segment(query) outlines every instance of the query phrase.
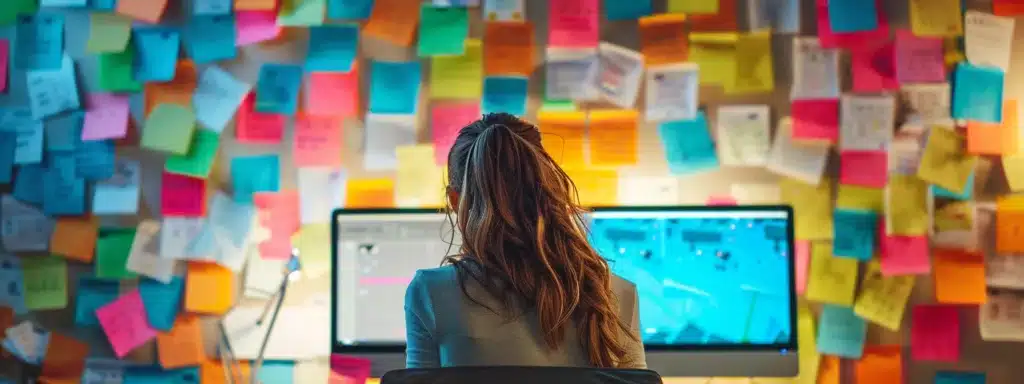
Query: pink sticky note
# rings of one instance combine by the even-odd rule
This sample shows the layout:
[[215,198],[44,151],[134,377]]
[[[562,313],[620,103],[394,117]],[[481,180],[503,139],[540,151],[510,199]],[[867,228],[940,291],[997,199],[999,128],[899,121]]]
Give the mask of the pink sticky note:
[[369,359],[333,354],[330,358],[330,366],[331,374],[329,380],[329,384],[364,384],[370,376],[371,372],[371,362]]
[[903,275],[913,275],[928,274],[931,269],[929,254],[928,236],[894,236],[884,235],[884,224],[882,230],[883,235],[880,245],[880,264],[882,274],[886,276]]
[[796,290],[798,294],[803,294],[805,290],[808,273],[811,249],[811,245],[809,241],[804,240],[796,241],[794,246],[795,270],[795,278]]
[[300,115],[296,118],[293,144],[293,158],[295,166],[299,167],[314,166],[324,166],[335,167],[341,165],[342,135],[342,119],[336,117]]
[[878,28],[871,31],[861,31],[849,33],[837,33],[833,32],[829,18],[828,11],[828,0],[816,0],[817,18],[819,40],[823,48],[843,48],[852,49],[865,44],[887,40],[890,34],[890,27],[886,16],[884,12],[884,7],[881,0],[876,0],[876,10],[878,18]]
[[706,202],[706,205],[711,206],[733,206],[737,205],[736,199],[730,196],[710,196]]
[[113,139],[124,138],[127,134],[129,114],[129,96],[103,93],[88,94],[87,103],[87,108],[84,118],[84,124],[81,135],[82,141]]
[[9,40],[5,39],[0,39],[0,92],[6,91],[8,81],[7,79],[8,75],[9,57],[9,49],[10,45]]
[[888,153],[884,151],[842,151],[840,154],[840,184],[861,186],[875,188],[884,188],[887,182],[888,160]]
[[889,42],[879,45],[865,45],[851,51],[851,69],[853,81],[853,90],[857,92],[878,92],[898,89],[899,85],[896,79],[894,57],[895,45]]
[[793,100],[791,108],[791,113],[793,122],[792,133],[792,138],[796,140],[803,140],[826,141],[833,144],[838,140],[839,128],[839,99],[812,99],[810,100]]
[[306,84],[305,111],[308,115],[323,116],[349,117],[357,114],[359,103],[359,79],[357,66],[354,62],[352,70],[345,73],[337,73],[315,72],[310,74]]
[[153,339],[157,336],[157,331],[149,326],[144,306],[138,289],[134,289],[115,300],[97,309],[95,314],[111,345],[117,357],[122,358],[132,350]]
[[436,103],[431,110],[431,128],[435,150],[436,165],[446,165],[450,149],[462,128],[480,118],[480,109],[478,101],[468,102],[456,102]]
[[162,175],[161,194],[161,213],[165,216],[199,217],[205,215],[206,203],[206,180],[188,176],[175,174],[164,171]]
[[259,244],[259,251],[262,259],[288,259],[292,248],[291,237],[300,228],[299,209],[299,196],[297,191],[282,191],[280,192],[258,192],[253,195],[253,202],[258,211],[258,219],[261,226],[269,232],[269,238]]
[[282,28],[277,23],[277,12],[273,11],[240,11],[235,14],[236,40],[235,45],[239,47],[262,42],[274,39],[280,34]]
[[599,5],[597,0],[549,0],[548,45],[552,47],[584,47],[589,48],[598,46],[599,36]]
[[237,141],[242,143],[257,144],[276,144],[281,142],[286,119],[284,115],[257,112],[255,109],[255,93],[249,93],[244,100],[237,113],[237,117],[235,133]]
[[911,352],[913,360],[922,361],[958,362],[960,358],[960,319],[957,307],[952,305],[915,305],[912,311],[911,342]]
[[945,53],[942,39],[931,37],[919,37],[906,30],[900,30],[897,34],[895,45],[896,76],[901,84],[918,83],[937,83],[946,81]]

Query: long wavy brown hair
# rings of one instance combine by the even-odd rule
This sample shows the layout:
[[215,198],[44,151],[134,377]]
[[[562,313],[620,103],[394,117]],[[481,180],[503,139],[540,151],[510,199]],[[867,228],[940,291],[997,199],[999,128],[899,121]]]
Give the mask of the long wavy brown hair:
[[467,279],[472,278],[490,294],[504,303],[505,308],[488,308],[494,312],[511,318],[532,310],[538,315],[546,346],[554,350],[562,346],[569,326],[574,325],[591,364],[598,367],[615,367],[628,365],[624,336],[637,338],[619,317],[611,288],[611,276],[607,262],[589,245],[575,186],[569,177],[543,148],[538,128],[510,114],[498,113],[485,116],[460,131],[448,155],[448,193],[455,204],[449,203],[448,212],[457,214],[453,224],[461,232],[462,242],[458,254],[444,259],[456,268],[462,292],[477,305],[487,306],[471,296],[466,288]]

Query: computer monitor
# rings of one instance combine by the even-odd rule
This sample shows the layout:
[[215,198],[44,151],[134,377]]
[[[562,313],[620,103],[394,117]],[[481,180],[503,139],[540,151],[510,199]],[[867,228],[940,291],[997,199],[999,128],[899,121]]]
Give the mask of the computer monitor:
[[[586,217],[591,245],[609,261],[612,272],[636,284],[640,300],[640,325],[649,367],[666,376],[792,377],[798,373],[793,255],[792,209],[781,206],[735,206],[731,207],[621,207],[595,208]],[[404,290],[417,269],[437,267],[444,256],[458,251],[459,238],[442,212],[420,209],[382,209],[374,210],[336,210],[333,215],[332,274],[332,352],[371,358],[375,375],[404,367]]]

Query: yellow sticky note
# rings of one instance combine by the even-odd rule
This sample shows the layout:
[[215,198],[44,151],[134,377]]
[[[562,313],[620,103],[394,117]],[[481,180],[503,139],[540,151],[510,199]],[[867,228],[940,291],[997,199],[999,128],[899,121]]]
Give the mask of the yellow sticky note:
[[346,184],[345,203],[345,208],[389,208],[394,207],[394,180],[390,178],[362,178],[360,179],[349,179]]
[[807,303],[801,302],[798,308],[798,354],[800,370],[799,375],[793,382],[803,384],[815,384],[817,380],[818,372],[820,361],[820,355],[817,350],[816,339],[815,320],[812,312]]
[[300,229],[293,237],[293,242],[299,251],[299,258],[302,264],[302,272],[304,276],[314,278],[322,274],[330,271],[331,237],[330,224],[324,223],[320,224],[311,224],[303,225]]
[[667,12],[672,13],[705,14],[717,14],[719,11],[719,0],[667,0]]
[[850,185],[839,184],[836,205],[836,206],[843,209],[864,210],[879,213],[884,212],[884,190],[880,189]]
[[724,84],[726,92],[732,94],[757,93],[771,92],[774,88],[774,77],[771,38],[771,30],[765,30],[741,35],[735,46],[735,65],[736,71],[733,82],[728,82]]
[[960,0],[909,0],[911,29],[914,34],[920,36],[945,37],[957,36],[963,34],[963,26]]
[[885,192],[886,204],[886,228],[887,234],[894,235],[918,236],[928,234],[930,223],[929,185],[925,182],[914,176],[891,174]]
[[854,311],[860,317],[893,331],[899,331],[904,312],[915,281],[914,275],[883,276],[881,272],[880,263],[876,260],[869,262],[862,281],[861,290],[856,300]]
[[441,167],[437,166],[435,162],[435,147],[430,144],[400,146],[396,148],[397,166],[395,185],[395,202],[397,207],[442,207],[444,194],[443,172]]
[[589,113],[589,133],[590,165],[598,167],[615,167],[636,165],[638,160],[638,112],[633,109],[627,110],[594,110]]
[[689,61],[698,64],[700,68],[699,78],[701,85],[726,85],[735,81],[736,73],[736,51],[739,34],[734,32],[710,32],[706,33],[690,33]]
[[934,225],[936,232],[964,230],[970,230],[974,228],[975,212],[975,208],[973,203],[969,201],[955,201],[947,204],[937,209],[934,214]]
[[818,185],[811,185],[795,179],[786,178],[779,182],[783,201],[794,207],[795,233],[796,238],[802,240],[831,240],[833,236],[832,193],[831,180],[826,178]]
[[584,153],[584,147],[586,127],[586,116],[585,112],[541,111],[538,115],[538,123],[541,134],[542,147],[557,163],[566,168],[585,168]]
[[433,57],[431,62],[430,89],[431,99],[479,99],[482,94],[483,69],[482,48],[480,40],[468,39],[465,43],[465,50],[462,55],[444,56]]
[[601,206],[612,206],[617,205],[618,197],[618,172],[614,170],[580,169],[566,169],[566,172],[574,183],[577,189],[581,205],[588,207]]
[[95,12],[90,14],[90,27],[89,38],[86,44],[86,51],[92,53],[97,53],[120,52],[124,51],[130,38],[132,21],[131,19],[115,14]]
[[858,272],[858,259],[836,257],[832,255],[832,244],[827,242],[817,242],[812,244],[810,267],[806,292],[806,299],[814,301],[846,306],[853,306]]
[[1003,156],[1001,161],[1008,185],[1012,191],[1017,192],[1024,191],[1024,152]]
[[965,188],[974,187],[968,184],[968,180],[973,172],[977,161],[977,156],[969,155],[964,151],[965,141],[963,136],[952,130],[940,127],[932,127],[928,136],[927,144],[922,155],[917,174],[920,179],[936,185],[957,194],[964,192]]

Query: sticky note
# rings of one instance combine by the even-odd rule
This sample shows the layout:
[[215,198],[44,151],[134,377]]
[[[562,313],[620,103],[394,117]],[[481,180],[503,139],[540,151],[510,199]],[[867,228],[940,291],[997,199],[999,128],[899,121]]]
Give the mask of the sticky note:
[[900,30],[897,34],[895,45],[895,62],[896,76],[901,84],[918,83],[933,83],[946,81],[943,40],[939,38],[933,37],[919,37],[906,30]]
[[305,104],[304,113],[315,116],[331,116],[344,117],[355,116],[358,112],[360,107],[359,90],[359,74],[357,65],[353,64],[352,71],[341,73],[318,72],[309,74],[305,87]]
[[652,13],[652,6],[650,0],[641,0],[637,1],[624,2],[620,1],[609,1],[605,2],[605,13],[608,20],[618,21],[619,20],[631,20],[646,16]]
[[104,180],[113,176],[115,171],[115,154],[113,142],[109,140],[102,140],[100,141],[86,141],[79,143],[75,151],[75,172],[78,177],[88,180]]
[[599,24],[600,8],[598,0],[553,0],[548,3],[548,46],[565,48],[572,47],[597,47],[599,38]]
[[43,358],[42,371],[40,382],[61,382],[61,380],[68,380],[72,381],[79,380],[83,375],[90,347],[88,343],[72,338],[56,332],[50,332],[45,354]]
[[187,154],[190,146],[195,128],[196,118],[191,109],[175,104],[161,104],[154,108],[144,124],[141,143],[142,147],[154,150],[181,155]]
[[81,134],[81,140],[98,140],[123,138],[127,134],[129,114],[128,96],[108,93],[92,93],[87,96],[86,108]]
[[275,11],[278,5],[278,0],[235,0],[235,10],[238,11],[267,11],[265,10]]
[[370,179],[366,178],[355,178],[347,180],[345,191],[345,208],[389,208],[395,206],[395,202],[394,191],[395,187],[393,179],[389,178]]
[[89,5],[93,10],[107,12],[111,12],[115,10],[116,4],[116,0],[90,0]]
[[812,242],[804,240],[798,240],[794,245],[793,256],[794,260],[795,280],[797,294],[805,294],[807,278],[809,270]]
[[171,330],[175,320],[178,316],[180,310],[185,281],[180,277],[175,276],[165,283],[150,279],[144,278],[139,281],[138,290],[144,309],[144,315],[147,322],[155,329],[161,331]]
[[830,179],[824,179],[816,185],[803,182],[797,179],[785,178],[780,183],[782,200],[794,207],[795,235],[797,239],[808,240],[832,240],[834,235],[832,215],[832,191]]
[[462,55],[433,57],[431,62],[430,85],[430,98],[435,99],[479,99],[482,91],[483,65],[481,41],[472,39],[466,41],[465,51]]
[[699,73],[701,83],[720,85],[734,83],[736,74],[736,44],[739,38],[738,34],[734,32],[699,32],[689,34],[689,61],[698,64],[701,69]]
[[863,355],[860,360],[855,363],[855,369],[854,374],[857,383],[903,382],[902,346],[898,345],[872,345],[864,348]]
[[420,63],[416,61],[404,62],[396,62],[374,61],[371,65],[371,69],[369,110],[373,113],[390,114],[412,114],[416,112],[420,88],[421,74]]
[[339,380],[339,375],[341,380],[365,381],[370,376],[371,368],[371,360],[366,358],[341,355],[332,355],[330,360],[331,380]]
[[192,61],[199,65],[218,61],[234,59],[237,55],[236,44],[236,29],[235,20],[231,15],[225,14],[223,15],[203,15],[193,16],[185,25],[185,49]]
[[317,26],[323,23],[326,13],[326,0],[283,0],[279,8],[278,19],[278,25],[295,27],[300,26]]
[[298,108],[298,95],[302,77],[302,67],[295,65],[264,63],[260,69],[259,79],[256,88],[256,108],[257,112],[294,115]]
[[45,168],[40,164],[28,164],[20,166],[15,181],[12,195],[16,199],[28,203],[41,204],[43,199],[43,177],[45,173]]
[[590,101],[597,99],[597,93],[594,86],[585,81],[598,66],[597,50],[592,48],[582,48],[578,49],[570,49],[548,50],[544,65],[545,76],[544,93],[544,100],[540,110],[559,110],[570,111],[576,109],[574,102]]
[[1021,227],[1024,222],[1024,201],[1020,196],[1012,195],[999,197],[997,200],[995,225],[996,223],[996,251],[1000,253],[1013,253],[1024,252],[1024,241],[1021,240]]
[[675,175],[682,175],[717,169],[719,164],[714,143],[711,138],[706,118],[702,110],[694,120],[681,120],[664,122],[660,124],[658,129],[669,167],[670,172]]
[[876,92],[900,88],[897,76],[897,59],[896,44],[891,42],[878,45],[867,45],[851,50],[851,71],[853,79],[853,90],[859,92]]
[[1012,155],[1018,152],[1021,140],[1018,130],[1018,104],[1016,99],[1008,99],[1003,101],[1002,112],[1002,122],[997,124],[974,121],[968,121],[966,129],[966,149],[967,153],[979,155],[1004,155],[1004,163],[1007,155]]
[[966,372],[958,371],[954,372],[950,371],[940,371],[935,373],[935,384],[986,384],[986,373],[982,372]]
[[155,81],[159,82],[170,81],[174,76],[180,43],[180,34],[176,29],[161,27],[134,28],[132,35],[132,44],[135,52],[134,65],[134,79],[140,82]]
[[78,279],[77,292],[77,296],[75,302],[75,326],[88,327],[100,325],[95,313],[97,309],[108,304],[116,299],[119,295],[119,291],[120,283],[116,281],[105,280],[88,277],[82,277]]
[[110,92],[136,92],[142,89],[142,84],[134,79],[134,48],[130,43],[124,51],[103,53],[97,55],[96,69],[99,90]]
[[725,89],[728,94],[760,93],[769,92],[774,89],[774,75],[771,42],[772,34],[768,31],[758,31],[740,35],[735,45],[736,49],[735,67],[736,71],[733,75],[733,81],[725,83]]
[[579,204],[586,207],[605,206],[615,205],[618,200],[618,181],[619,175],[617,170],[613,169],[570,169],[565,171],[576,186],[579,197]]
[[995,68],[974,66],[968,63],[960,63],[955,70],[954,79],[954,86],[952,98],[952,117],[958,119],[976,120],[984,122],[997,123],[1002,121],[1003,86],[1004,78],[1003,72]]
[[442,167],[435,164],[435,150],[434,146],[427,144],[401,146],[396,148],[396,155],[398,162],[395,185],[395,197],[396,205],[400,207],[442,207],[445,195],[444,188],[444,171]]
[[914,285],[915,277],[911,275],[897,276],[886,276],[882,274],[881,266],[878,261],[869,261],[861,285],[860,292],[857,296],[854,307],[855,313],[862,318],[892,331],[899,331],[906,305]]
[[280,35],[282,29],[277,23],[277,16],[275,12],[271,11],[239,11],[235,13],[235,36],[236,38],[235,45],[240,47],[272,40]]
[[481,103],[481,108],[483,113],[495,113],[502,112],[512,114],[518,116],[524,116],[526,113],[527,103],[528,79],[524,77],[513,77],[489,76],[484,79],[483,88],[483,95]]
[[279,143],[282,139],[286,116],[278,114],[262,113],[255,110],[255,94],[250,93],[243,102],[238,112],[235,127],[235,136],[237,141],[244,143],[274,144]]
[[216,132],[220,133],[232,118],[251,88],[248,84],[238,80],[229,73],[216,66],[210,66],[201,73],[192,100],[196,120],[205,127]]
[[8,79],[8,74],[10,50],[10,41],[7,39],[0,39],[0,92],[4,92],[7,88]]
[[412,42],[417,30],[420,16],[420,0],[374,0],[372,10],[363,28],[363,33],[367,36],[398,46],[409,46]]
[[295,362],[285,361],[268,361],[263,364],[257,374],[257,379],[261,382],[287,384],[294,384],[294,378]]
[[170,369],[200,365],[206,357],[203,342],[201,318],[188,314],[178,318],[169,332],[157,334],[157,347],[160,365],[165,369]]
[[420,57],[426,57],[448,55],[460,55],[464,53],[465,47],[465,41],[469,31],[468,12],[466,8],[460,7],[445,7],[423,4],[421,8],[418,47],[417,52]]
[[116,300],[98,309],[96,315],[118,358],[124,357],[130,351],[156,337],[157,332],[149,326],[145,316],[145,312],[139,290],[135,289],[123,295]]
[[1003,17],[973,10],[965,12],[964,21],[964,45],[967,61],[972,65],[982,67],[993,67],[1005,73],[1009,68],[1015,20],[1010,17]]
[[15,32],[14,53],[15,68],[26,70],[58,70],[62,65],[64,46],[64,18],[61,14],[41,13],[35,14],[22,14],[17,17]]
[[259,251],[262,259],[287,259],[291,253],[291,237],[300,227],[299,211],[299,197],[297,192],[293,190],[277,192],[258,192],[253,195],[253,204],[259,211],[258,224],[270,232],[269,237],[259,244]]
[[532,73],[535,66],[534,57],[534,29],[533,24],[526,22],[486,22],[483,41],[484,73],[488,75],[512,75],[528,77]]
[[927,274],[931,269],[929,254],[928,238],[926,236],[884,235],[880,240],[880,257],[882,272],[885,276]]
[[851,185],[868,187],[873,188],[882,188],[886,185],[888,169],[888,153],[884,151],[867,151],[845,150],[840,152],[840,183],[846,185]]
[[818,350],[822,354],[854,359],[858,359],[863,355],[866,332],[866,323],[854,313],[851,308],[828,304],[823,304],[820,316],[817,341]]
[[300,218],[302,224],[317,224],[328,223],[330,216],[327,211],[343,206],[345,197],[345,191],[344,187],[346,174],[343,170],[319,167],[299,168],[297,172],[297,182],[300,202]]
[[715,14],[719,13],[719,0],[698,0],[694,1],[678,0],[668,0],[666,10],[670,13],[703,14]]
[[295,135],[293,141],[293,159],[295,166],[301,167],[308,166],[341,166],[342,138],[342,120],[338,118],[301,115],[295,121]]
[[227,15],[231,13],[233,0],[196,0],[193,2],[192,11],[193,15]]
[[252,202],[252,194],[256,192],[273,192],[279,189],[279,160],[277,155],[257,155],[255,156],[241,156],[233,158],[231,162],[231,176],[235,192],[234,197],[235,201],[244,203]]
[[26,81],[30,106],[33,118],[40,119],[80,108],[74,62],[70,57],[64,56],[59,70],[28,70],[26,76]]
[[62,217],[57,220],[54,228],[49,251],[53,254],[65,257],[72,260],[88,263],[92,261],[96,243],[99,222],[95,217]]
[[893,235],[904,235],[913,236],[927,234],[930,221],[929,200],[929,189],[927,183],[915,176],[892,174],[889,179],[885,194],[886,218],[886,233]]
[[941,37],[962,35],[963,30],[963,21],[961,3],[957,0],[945,0],[933,1],[925,0],[909,0],[910,22],[914,34],[920,36],[930,36]]
[[871,1],[849,0],[828,0],[828,8],[829,20],[833,31],[837,33],[844,33],[875,30],[878,26],[878,20],[876,15],[875,2]]
[[[34,251],[46,251],[51,238],[55,221],[40,211],[36,207],[15,199],[12,195],[1,195],[0,200],[0,239],[3,243],[6,250],[11,252]],[[21,172],[31,168],[22,167]]]
[[38,10],[38,3],[34,0],[12,0],[14,1],[4,2],[0,7],[0,25],[6,25],[10,24],[16,20],[16,16],[21,14],[34,13]]
[[126,270],[145,276],[164,283],[170,283],[176,263],[174,259],[161,257],[159,251],[160,231],[161,227],[159,222],[152,220],[143,220],[136,228],[130,251],[126,263]]
[[62,309],[66,307],[68,302],[67,293],[67,264],[65,259],[50,255],[24,258],[21,263],[24,278],[25,296],[25,305],[28,310],[47,310]]
[[839,132],[839,101],[835,99],[820,99],[818,100],[794,100],[791,107],[791,111],[793,122],[793,130],[792,135],[794,139],[799,140],[818,141],[832,144],[838,140]]
[[911,340],[911,356],[916,361],[933,361],[955,363],[960,360],[960,316],[957,306],[949,305],[932,305],[918,304],[913,307],[912,313]]
[[[701,0],[696,2],[683,0],[670,0],[670,3],[690,2],[692,6],[703,3],[708,11],[711,6],[710,2],[717,2],[717,12],[693,12],[687,15],[689,20],[690,30],[704,32],[720,32],[735,31],[739,30],[737,22],[738,9],[737,0]],[[676,4],[669,4],[669,8],[676,8]]]
[[830,21],[829,0],[816,0],[818,39],[823,47],[834,48],[845,48],[852,49],[863,44],[866,41],[875,41],[884,40],[890,36],[890,29],[886,15],[881,0],[875,0],[876,17],[878,26],[872,30],[841,33],[832,30]]
[[447,165],[448,154],[461,129],[481,118],[480,108],[476,102],[458,102],[452,101],[433,104],[431,110],[430,124],[435,155],[435,165]]
[[116,13],[152,24],[159,23],[167,6],[168,0],[117,0]]
[[206,189],[206,180],[199,178],[176,174],[165,171],[162,176],[161,193],[161,211],[164,216],[185,216],[190,217],[205,215],[206,201],[205,197]]
[[357,25],[331,25],[327,26],[318,26],[309,28],[309,41],[305,67],[307,71],[316,72],[348,72],[352,67],[358,52],[359,30]]
[[133,214],[137,212],[139,203],[141,170],[139,162],[125,159],[117,159],[115,163],[114,176],[106,180],[99,181],[94,184],[92,208],[95,214]]
[[13,312],[19,315],[27,313],[24,294],[24,281],[20,258],[11,254],[0,255],[0,283],[9,289],[0,290],[0,303],[5,307],[10,307]]
[[835,232],[833,254],[838,257],[848,257],[860,260],[870,260],[874,253],[875,237],[878,219],[875,212],[843,209],[835,209],[833,218]]
[[[661,14],[639,18],[638,25],[641,51],[648,66],[682,63],[687,60],[688,42],[685,26],[686,16],[681,14]],[[621,2],[625,4],[630,2]]]
[[600,167],[616,167],[637,165],[638,159],[639,138],[638,133],[638,114],[636,110],[607,110],[592,110],[588,117],[588,122],[590,131],[589,138],[589,158],[591,166]]
[[216,264],[197,262],[189,262],[186,280],[185,297],[185,309],[190,312],[209,314],[224,314],[234,303],[234,295],[233,274],[231,270]]
[[584,140],[586,121],[586,115],[582,112],[542,112],[538,114],[538,126],[542,134],[541,140],[544,150],[560,165],[567,168],[581,168],[585,165],[584,150]]
[[374,5],[374,0],[327,0],[327,16],[331,19],[356,20],[363,20],[369,17]]
[[195,132],[187,154],[183,155],[174,154],[167,157],[165,164],[165,169],[167,172],[205,179],[209,176],[215,161],[220,142],[220,138],[217,133],[208,130],[200,129]]
[[[1001,16],[1014,16],[1024,14],[1024,4],[1019,0],[993,0],[992,7],[992,13]],[[944,382],[939,384],[945,384]]]
[[[199,367],[182,368],[171,370],[164,370],[156,366],[136,365],[124,367],[123,381],[129,383],[179,383],[218,382],[201,375]],[[216,371],[220,376],[208,376],[211,377],[219,377],[219,380],[224,380],[226,369],[222,366],[218,366]],[[241,378],[236,378],[236,382],[244,380]],[[248,368],[247,362],[244,366]]]
[[397,146],[404,145],[411,145],[417,143],[417,136],[414,115],[386,115],[370,114],[366,116],[365,129],[365,140],[363,160],[363,168],[369,170],[394,170],[397,166],[397,159],[394,151]]
[[76,167],[74,154],[64,153],[51,153],[48,157],[48,168],[44,171],[43,184],[43,212],[49,215],[81,215],[86,213],[85,199],[86,193],[85,180],[79,176]]
[[144,91],[144,117],[148,117],[149,115],[156,106],[162,104],[176,104],[188,108],[192,108],[192,96],[198,81],[198,74],[194,62],[187,60],[179,60],[176,65],[174,78],[167,82],[152,82],[145,84]]
[[[46,120],[44,129],[46,149],[48,151],[74,151],[81,139],[85,116],[84,112],[76,111],[67,114],[63,114]],[[11,160],[13,163],[13,155],[14,151],[12,146],[12,150],[8,153],[12,156]]]
[[7,109],[0,109],[0,131],[7,132],[11,132],[15,134],[16,144],[14,155],[14,164],[36,164],[42,162],[43,152],[43,141],[44,135],[42,121],[32,118],[31,113],[27,108],[9,108]]
[[923,152],[917,174],[920,179],[955,193],[964,193],[967,183],[974,171],[977,158],[964,152],[965,138],[953,130],[937,127],[933,127],[929,132],[927,143]]
[[940,303],[955,304],[980,304],[986,302],[986,293],[984,257],[981,253],[963,250],[939,248],[934,250],[933,254],[934,260],[934,278],[936,301]]
[[857,282],[858,263],[857,259],[836,257],[832,255],[832,248],[826,243],[813,243],[811,251],[810,269],[807,283],[806,296],[808,300],[846,306],[853,306],[855,289]]
[[0,184],[7,184],[11,183],[13,176],[14,160],[17,143],[17,138],[15,133],[11,132],[0,132]]
[[123,279],[134,278],[135,274],[130,272],[125,268],[134,237],[134,231],[118,231],[101,236],[97,242],[96,253],[96,277],[107,279]]

